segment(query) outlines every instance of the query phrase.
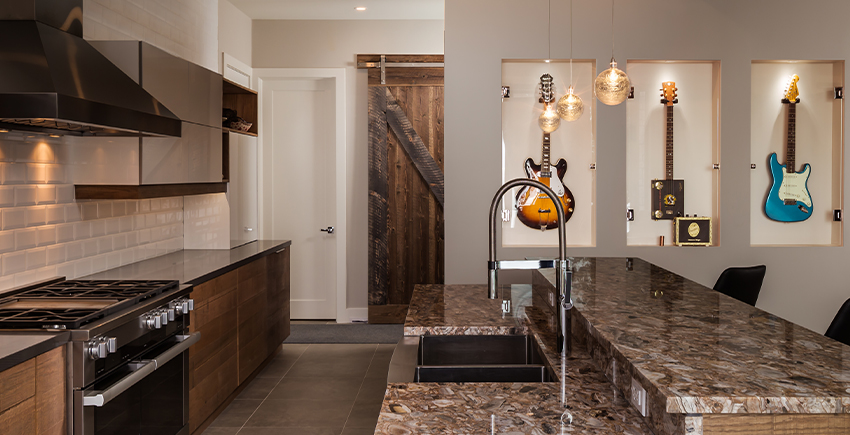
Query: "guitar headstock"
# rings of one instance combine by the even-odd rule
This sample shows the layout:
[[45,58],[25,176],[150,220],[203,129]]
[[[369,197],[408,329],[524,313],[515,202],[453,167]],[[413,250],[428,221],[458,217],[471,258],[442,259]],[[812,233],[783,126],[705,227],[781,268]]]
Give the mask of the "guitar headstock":
[[547,73],[542,75],[540,79],[539,88],[541,95],[540,102],[545,104],[554,101],[555,96],[553,88],[553,77]]
[[661,102],[666,105],[671,106],[678,103],[677,97],[677,93],[678,89],[676,87],[675,82],[670,81],[662,83],[661,96],[662,98]]
[[783,102],[794,103],[799,102],[799,91],[797,85],[798,80],[799,82],[799,75],[793,74],[789,79],[785,89]]

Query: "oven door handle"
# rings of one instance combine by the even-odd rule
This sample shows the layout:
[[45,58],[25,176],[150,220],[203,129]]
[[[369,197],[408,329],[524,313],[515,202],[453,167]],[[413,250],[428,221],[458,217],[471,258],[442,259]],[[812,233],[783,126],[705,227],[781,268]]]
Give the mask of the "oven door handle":
[[89,392],[84,395],[83,400],[83,406],[91,406],[102,407],[116,397],[143,379],[158,368],[185,351],[200,339],[201,333],[197,332],[189,335],[178,335],[176,339],[180,342],[154,358],[142,361],[142,365],[138,368],[109,387],[103,390]]

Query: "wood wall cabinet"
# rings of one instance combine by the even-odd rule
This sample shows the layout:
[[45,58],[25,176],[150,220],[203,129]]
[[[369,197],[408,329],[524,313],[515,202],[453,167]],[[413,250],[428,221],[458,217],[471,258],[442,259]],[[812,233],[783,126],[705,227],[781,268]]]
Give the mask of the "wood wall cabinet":
[[201,340],[190,348],[189,358],[190,404],[190,432],[194,433],[218,409],[224,405],[241,384],[245,382],[280,345],[289,334],[289,246],[275,253],[265,256],[209,281],[195,286],[192,293],[195,304],[195,313],[189,329],[202,332]]
[[12,434],[58,435],[67,433],[65,417],[66,403],[65,347],[62,346],[19,364],[0,373],[0,432]]
[[253,136],[257,136],[259,131],[258,102],[258,92],[226,79],[222,79],[222,108],[236,111],[237,116],[252,124],[250,128],[247,132],[223,127],[224,131],[232,131]]

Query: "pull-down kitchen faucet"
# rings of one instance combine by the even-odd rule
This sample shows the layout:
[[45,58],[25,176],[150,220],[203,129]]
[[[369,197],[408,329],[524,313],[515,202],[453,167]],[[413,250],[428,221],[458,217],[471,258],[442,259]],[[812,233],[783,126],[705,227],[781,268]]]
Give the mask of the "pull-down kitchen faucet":
[[[539,269],[554,268],[556,272],[556,285],[558,292],[558,301],[556,309],[557,323],[557,350],[561,356],[569,356],[571,351],[571,322],[570,311],[572,307],[572,302],[570,297],[572,274],[566,252],[566,236],[563,207],[553,190],[539,181],[528,179],[514,179],[501,186],[492,200],[490,208],[489,237],[488,282],[488,295],[490,299],[496,299],[497,295],[498,269]],[[539,188],[552,199],[558,214],[559,260],[510,260],[496,261],[496,240],[497,208],[503,196],[509,189],[523,185]]]

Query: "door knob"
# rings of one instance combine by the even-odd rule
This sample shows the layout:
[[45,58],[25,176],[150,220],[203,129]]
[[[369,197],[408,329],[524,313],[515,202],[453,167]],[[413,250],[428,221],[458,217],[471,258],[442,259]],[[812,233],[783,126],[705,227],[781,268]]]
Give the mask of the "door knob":
[[334,234],[334,227],[332,226],[330,226],[325,229],[320,229],[320,231],[325,232],[326,232],[329,234]]

